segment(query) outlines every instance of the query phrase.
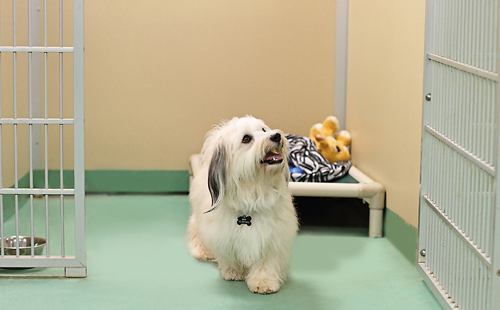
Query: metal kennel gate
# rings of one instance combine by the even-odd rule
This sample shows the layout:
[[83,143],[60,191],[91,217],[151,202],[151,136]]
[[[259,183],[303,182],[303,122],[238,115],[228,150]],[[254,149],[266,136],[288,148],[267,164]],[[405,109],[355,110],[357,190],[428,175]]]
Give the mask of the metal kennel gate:
[[499,167],[500,127],[498,56],[499,28],[499,0],[428,0],[426,20],[426,62],[425,67],[422,152],[418,270],[444,309],[483,310],[500,309],[500,196],[500,180],[496,171]]
[[[10,234],[13,238],[13,244],[1,242],[0,255],[0,268],[50,267],[63,268],[65,277],[86,277],[84,154],[84,0],[64,1],[32,0],[0,2],[0,111],[0,233],[2,242]],[[35,239],[40,233],[46,241],[45,250],[35,254]],[[16,271],[0,269],[0,276],[17,276]],[[22,247],[20,236],[24,234],[29,245]]]

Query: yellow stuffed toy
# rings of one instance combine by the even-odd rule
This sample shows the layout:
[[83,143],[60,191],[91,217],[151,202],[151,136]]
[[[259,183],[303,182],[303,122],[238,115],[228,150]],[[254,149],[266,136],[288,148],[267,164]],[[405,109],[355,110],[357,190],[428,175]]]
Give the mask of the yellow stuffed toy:
[[330,116],[321,124],[319,123],[314,125],[310,130],[310,134],[309,138],[314,141],[317,149],[330,163],[341,161],[345,162],[350,160],[350,153],[348,147],[351,142],[351,136],[347,130],[343,130],[334,135],[339,130],[339,123],[336,117]]

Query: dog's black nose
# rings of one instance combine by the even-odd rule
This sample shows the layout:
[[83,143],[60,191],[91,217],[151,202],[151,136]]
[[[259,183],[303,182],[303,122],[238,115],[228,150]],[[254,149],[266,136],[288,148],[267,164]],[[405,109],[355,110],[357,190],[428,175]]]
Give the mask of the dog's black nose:
[[270,140],[277,143],[281,141],[281,134],[277,133],[273,135],[270,138]]

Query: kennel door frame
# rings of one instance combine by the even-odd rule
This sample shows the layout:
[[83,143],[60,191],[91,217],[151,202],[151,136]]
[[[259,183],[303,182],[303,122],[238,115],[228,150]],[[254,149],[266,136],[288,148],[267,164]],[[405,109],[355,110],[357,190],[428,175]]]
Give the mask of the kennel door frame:
[[[17,53],[60,53],[73,53],[73,88],[74,112],[73,119],[64,118],[48,118],[46,112],[44,118],[35,116],[25,119],[17,118],[14,114],[14,118],[0,118],[0,129],[2,124],[15,124],[64,125],[73,125],[74,149],[74,188],[48,189],[47,184],[47,175],[48,167],[46,163],[45,167],[46,183],[45,189],[18,188],[16,179],[16,186],[12,188],[3,188],[3,183],[0,189],[0,195],[7,194],[16,195],[16,214],[18,207],[17,203],[18,195],[74,195],[75,211],[75,256],[13,256],[1,255],[0,260],[1,267],[40,267],[55,268],[62,267],[65,271],[65,277],[87,277],[86,251],[85,198],[84,135],[84,0],[73,0],[73,47],[63,47],[60,38],[60,46],[52,47],[47,45],[47,37],[46,14],[44,30],[45,42],[43,46],[32,45],[36,40],[31,41],[29,46],[17,46],[14,39],[13,46],[0,46],[0,52]],[[31,6],[31,14],[40,1],[30,1]],[[15,8],[16,2],[14,0],[13,5],[14,25],[15,23]],[[62,33],[62,13],[60,13],[60,29]],[[44,12],[47,12],[47,2],[44,0]],[[16,276],[11,274],[2,274],[1,277]],[[36,276],[36,274],[26,274],[25,276]],[[47,83],[47,77],[45,73],[45,86]],[[14,26],[14,38],[17,34]],[[30,175],[33,171],[33,167],[30,167]],[[34,112],[41,107],[34,107]],[[62,0],[59,5],[62,11]],[[37,21],[36,15],[32,20]],[[47,150],[47,137],[45,142]],[[15,159],[17,163],[17,153]],[[16,235],[20,234],[16,230]],[[16,82],[14,77],[14,86]]]
[[346,104],[347,82],[347,64],[348,42],[348,8],[349,0],[337,0],[336,3],[335,30],[335,57],[334,100],[334,114],[337,118],[339,122],[339,129],[346,129]]
[[437,0],[427,0],[426,14],[425,69],[424,78],[421,183],[419,218],[418,271],[444,309],[483,310],[500,309],[500,216],[500,183],[497,170],[500,165],[500,86],[498,73],[500,33],[499,17],[500,7],[499,0],[448,2]]

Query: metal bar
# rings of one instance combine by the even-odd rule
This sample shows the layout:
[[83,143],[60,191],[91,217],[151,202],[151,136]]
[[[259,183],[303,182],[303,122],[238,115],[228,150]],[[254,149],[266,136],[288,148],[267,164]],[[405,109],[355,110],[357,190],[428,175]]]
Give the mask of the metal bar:
[[3,124],[25,124],[34,125],[32,124],[41,125],[70,125],[74,124],[74,119],[68,118],[64,119],[54,118],[4,118],[0,119],[0,125]]
[[468,159],[483,170],[490,174],[490,175],[495,176],[496,172],[495,168],[490,165],[467,150],[466,150],[445,136],[429,125],[425,126],[426,131],[430,133],[433,136],[447,145],[452,148],[460,154]]
[[76,190],[72,189],[45,189],[39,188],[41,189],[35,188],[36,189],[22,188],[0,188],[0,195],[31,195],[29,194],[36,195],[74,195]]
[[19,199],[18,201],[19,196],[17,194],[13,197],[15,197],[15,226],[16,244],[16,255],[18,258],[20,254],[19,250],[20,252],[19,246],[20,248],[19,241]]
[[485,7],[486,23],[485,35],[484,39],[485,43],[485,51],[484,51],[487,58],[486,65],[487,70],[490,71],[494,72],[494,68],[492,66],[492,58],[491,47],[492,43],[494,40],[491,35],[491,26],[493,23],[492,14],[491,16],[492,10],[493,12],[491,2],[488,2],[486,6]]
[[71,47],[66,47],[38,46],[1,46],[0,49],[0,53],[4,52],[35,53],[73,53],[75,48]]
[[[33,124],[29,124],[29,167],[30,189],[33,189]],[[29,100],[29,118],[32,119],[33,115],[32,99],[33,95],[32,90],[32,53],[30,52],[28,56],[29,63],[28,68]],[[34,212],[33,195],[30,195],[30,234],[31,256],[34,257]],[[30,48],[32,45],[32,9],[31,11],[32,4],[32,0],[28,0],[28,28],[29,38],[28,40]]]
[[30,234],[31,240],[31,255],[33,258],[34,254],[34,213],[34,199],[33,195],[30,195],[30,230],[31,236]]
[[337,0],[336,3],[335,52],[335,68],[334,91],[334,112],[339,121],[339,125],[340,129],[346,129],[346,93],[347,89],[346,85],[347,81],[346,77],[347,75],[347,59],[348,37],[348,0]]
[[45,195],[45,202],[46,220],[46,256],[49,257],[50,257],[50,243],[49,224],[49,195]]
[[[491,285],[489,289],[489,296],[486,298],[492,310],[500,308],[500,296],[498,293],[500,290],[500,180],[495,180],[495,192],[493,208],[490,221],[491,242],[490,245],[492,248],[493,265],[490,276],[491,276]],[[496,93],[495,104],[497,108],[495,112],[496,129],[495,136],[495,155],[496,153],[495,163],[497,167],[500,163],[500,131],[499,127],[500,121],[500,94],[500,83],[497,83],[495,89]],[[496,20],[495,31],[495,58],[494,56],[495,64],[494,66],[496,70],[500,69],[497,67],[500,62],[500,56],[498,51],[500,39],[500,23],[498,20],[500,12],[498,1],[495,1],[495,6],[494,15]]]
[[491,151],[493,142],[492,144],[491,140],[495,137],[490,127],[491,108],[491,104],[493,101],[491,97],[491,89],[490,85],[485,85],[485,95],[484,97],[485,105],[483,113],[484,113],[484,133],[485,137],[484,150],[484,155],[486,163],[492,164],[493,162],[491,155],[490,149]]
[[[13,58],[13,117],[17,119],[17,55],[14,51]],[[15,188],[18,189],[18,156],[17,133],[17,126],[18,125],[14,124],[14,164]],[[16,245],[16,256],[19,257],[19,216],[18,195],[15,195],[15,223]],[[16,46],[16,2],[17,1],[13,0],[13,45]]]
[[472,26],[472,37],[471,35],[472,40],[471,44],[472,50],[472,60],[471,65],[477,67],[476,65],[478,61],[477,62],[477,57],[479,52],[477,49],[477,36],[478,32],[477,17],[477,7],[476,3],[475,3],[471,10],[472,14],[472,17],[474,22]]
[[[0,245],[0,257],[4,257],[4,244],[3,240],[4,236],[4,223],[3,212],[4,214],[3,205],[3,195],[0,194]],[[3,153],[2,146],[2,126],[0,123],[0,188],[3,187],[3,168],[2,151]],[[2,101],[1,100],[2,96],[1,85],[2,85],[1,78],[1,52],[0,55],[0,119],[2,115],[1,112]],[[1,33],[0,35],[0,46],[1,44]],[[1,15],[1,9],[0,11],[0,17]],[[0,19],[1,21],[1,16]]]
[[[29,149],[30,155],[29,153],[30,168],[29,166],[30,189],[33,189],[34,185],[33,178],[33,125],[30,125],[29,130]],[[33,196],[31,193],[30,198],[30,212],[31,244],[31,255],[34,256],[34,217],[33,200]],[[30,94],[31,96],[31,91]],[[31,114],[31,109],[30,112]]]
[[472,259],[470,251],[465,252],[465,261],[468,262],[464,270],[465,272],[465,277],[466,281],[464,282],[465,284],[465,294],[463,295],[464,299],[463,307],[461,308],[468,309],[473,309],[470,304],[471,296],[471,281],[473,276],[471,270],[472,266]]
[[[63,120],[63,53],[59,53],[59,118]],[[65,236],[64,213],[64,195],[60,195],[60,205],[61,227],[61,256],[64,257],[65,255]],[[63,125],[59,125],[60,135],[60,146],[59,144],[60,152],[60,189],[64,189],[64,180],[63,173],[64,169],[63,160]],[[62,0],[59,0],[59,44],[62,48],[63,44],[63,4]]]
[[448,225],[457,236],[461,238],[468,247],[475,253],[477,257],[479,257],[484,264],[490,269],[492,268],[492,263],[490,257],[486,257],[484,253],[475,245],[473,243],[462,231],[457,225],[450,221],[450,220],[430,198],[424,195],[424,200],[430,208],[432,210]]
[[476,67],[463,63],[437,55],[433,53],[428,53],[428,59],[443,64],[450,66],[475,75],[480,76],[493,81],[498,81],[498,74],[493,72],[492,72]]
[[[32,57],[32,92],[34,95],[32,98],[32,118],[42,118],[42,75],[43,77],[42,68],[42,56],[39,54],[35,54],[31,53]],[[42,16],[42,11],[40,10],[41,4],[41,0],[31,0],[31,8],[30,8],[32,19],[32,28],[31,26],[32,39],[31,46],[34,47],[40,48],[42,44],[41,37],[42,35],[40,26],[42,22],[41,18]],[[42,157],[43,153],[42,149],[43,145],[42,140],[42,126],[33,126],[33,168],[36,170],[41,170],[43,165],[42,161],[43,161]]]
[[82,267],[82,263],[74,256],[68,256],[64,257],[58,256],[52,256],[48,258],[44,256],[37,256],[33,257],[29,256],[22,256],[18,257],[5,255],[1,261],[1,267],[46,267],[50,268],[65,267]]
[[499,3],[498,1],[494,1],[493,9],[492,11],[492,15],[494,19],[494,28],[492,32],[492,40],[493,44],[492,49],[492,54],[493,64],[492,66],[494,71],[498,73],[498,57],[499,59],[498,48],[499,39],[498,37],[499,29],[499,25],[498,21],[499,17]]
[[470,144],[470,148],[467,150],[479,157],[480,156],[479,151],[480,151],[478,145],[479,145],[480,135],[478,113],[479,115],[480,105],[481,99],[483,95],[480,90],[480,84],[481,86],[480,80],[476,75],[473,79],[473,86],[472,86],[475,91],[474,93],[473,104],[471,104],[472,108],[472,128]]
[[451,248],[450,253],[453,253],[448,257],[449,259],[450,264],[448,272],[450,277],[449,278],[449,283],[448,287],[447,292],[450,296],[450,297],[455,295],[455,285],[457,276],[457,272],[454,271],[457,270],[457,254],[456,256],[457,250],[458,238],[454,238],[456,239],[451,239]]
[[74,0],[73,4],[74,8],[73,26],[74,56],[73,62],[74,70],[74,115],[75,119],[74,134],[74,168],[75,212],[75,253],[78,260],[86,267],[86,238],[85,233],[86,229],[85,222],[85,183],[84,138],[84,0]]
[[480,273],[481,271],[479,267],[479,263],[477,259],[473,260],[473,265],[472,269],[474,272],[474,276],[472,278],[471,284],[474,291],[472,294],[472,304],[477,305],[481,304],[481,300],[477,299],[480,293],[480,288],[479,281]]
[[[48,117],[48,67],[47,69],[48,61],[48,56],[47,52],[44,52],[44,118],[47,119]],[[44,124],[44,155],[45,162],[44,173],[45,187],[46,191],[49,187],[48,180],[48,163],[49,159],[48,154],[48,124]],[[50,245],[49,222],[49,196],[45,194],[45,210],[46,216],[45,220],[46,230],[46,256],[50,258]],[[47,47],[48,38],[47,17],[47,0],[44,0],[44,47]]]
[[467,268],[464,256],[459,254],[464,252],[465,244],[460,239],[460,244],[459,251],[457,255],[460,261],[458,270],[459,274],[458,290],[454,297],[455,297],[457,304],[457,305],[461,305],[465,297],[464,298],[465,293],[464,291],[465,283],[464,285],[466,267]]
[[486,59],[487,55],[485,54],[486,50],[485,41],[486,43],[485,34],[485,26],[487,19],[487,15],[485,14],[485,10],[486,6],[483,0],[481,3],[481,14],[480,12],[481,17],[479,20],[481,24],[480,25],[480,32],[479,30],[480,37],[479,35],[480,43],[479,50],[482,56],[480,60],[480,62],[479,67],[485,69],[489,68],[488,67],[486,63]]
[[483,303],[481,308],[482,310],[486,310],[488,284],[487,277],[489,270],[485,270],[484,268],[480,268],[480,294],[478,295],[478,299],[481,300],[486,301],[486,302]]
[[489,65],[488,44],[487,46],[488,40],[488,22],[489,24],[488,15],[489,10],[486,0],[483,0],[482,7],[481,16],[480,21],[481,19],[481,44],[482,62],[481,67],[485,69],[485,70],[492,71]]
[[60,195],[60,206],[61,226],[61,256],[64,257],[65,257],[65,230],[64,207],[64,195]]
[[[488,189],[487,208],[488,206],[487,212],[486,210],[487,214],[485,217],[486,225],[486,232],[489,232],[494,231],[494,227],[492,225],[492,221],[494,217],[495,209],[494,199],[495,195],[495,180],[492,180],[494,181],[489,183]],[[488,252],[489,253],[493,253],[492,246],[492,241],[494,238],[493,234],[487,234],[487,239],[485,247]]]
[[[33,120],[33,91],[32,68],[33,54],[30,53],[28,60],[29,61],[28,66],[28,113],[29,121]],[[30,148],[30,188],[33,188],[33,125],[31,122],[29,125],[29,135],[30,142],[29,140]],[[31,30],[32,24],[31,22],[32,16],[31,12],[32,0],[30,0],[28,7],[28,20],[29,46],[31,47],[32,42],[32,37]],[[13,123],[19,124],[18,119],[12,119]],[[0,122],[4,121],[0,118]],[[33,245],[33,240],[31,242]]]

